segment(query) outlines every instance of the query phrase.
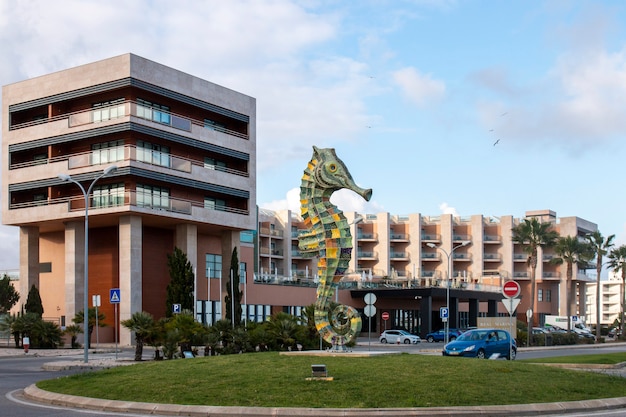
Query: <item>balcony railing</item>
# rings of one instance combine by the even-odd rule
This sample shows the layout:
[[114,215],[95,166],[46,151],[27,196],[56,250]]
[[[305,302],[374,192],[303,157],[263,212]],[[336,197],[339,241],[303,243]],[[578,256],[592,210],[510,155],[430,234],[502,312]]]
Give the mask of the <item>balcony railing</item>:
[[409,257],[409,256],[407,252],[391,252],[390,255],[390,259],[408,259]]
[[[108,106],[99,107],[72,113],[68,113],[49,118],[36,120],[10,126],[10,130],[15,130],[33,126],[67,119],[69,128],[91,124],[99,123],[131,115],[137,117],[148,120],[180,130],[190,132],[193,124],[201,127],[217,131],[248,140],[248,135],[236,131],[230,130],[218,125],[205,126],[204,120],[198,120],[159,109],[153,108],[148,105],[140,104],[129,100]],[[158,120],[153,116],[154,112],[159,114]]]
[[421,239],[422,241],[433,242],[439,242],[440,240],[440,236],[439,234],[429,233],[422,233],[421,235]]
[[[157,199],[153,199],[151,194],[127,190],[122,193],[113,193],[105,195],[95,196],[90,196],[90,210],[101,208],[108,208],[124,206],[133,206],[138,208],[192,215],[192,207],[199,207],[208,210],[222,211],[237,214],[248,215],[248,210],[225,206],[219,206],[205,207],[203,202],[161,196]],[[10,204],[8,209],[20,209],[61,204],[68,204],[69,211],[85,210],[85,201],[83,196],[76,196],[53,199]]]
[[[207,169],[245,177],[249,177],[248,172],[233,169],[216,165],[209,165],[199,161],[168,154],[134,146],[135,145],[124,145],[119,147],[106,148],[93,151],[72,154],[45,159],[13,164],[10,165],[10,169],[17,169],[46,164],[50,164],[58,162],[68,161],[68,169],[73,169],[77,168],[107,164],[125,160],[135,161],[188,173],[192,173],[192,165]],[[137,156],[140,153],[141,157]]]
[[485,253],[483,256],[484,261],[491,261],[489,262],[499,261],[503,258],[502,257],[500,254],[489,253]]
[[436,252],[430,253],[426,252],[422,252],[421,254],[421,258],[422,260],[433,261],[438,261],[442,258],[441,257],[440,253]]
[[378,255],[377,252],[365,251],[357,251],[357,257],[360,259],[378,259]]
[[377,234],[373,233],[365,233],[357,232],[357,239],[360,240],[377,240]]
[[501,237],[497,235],[484,235],[484,242],[487,243],[497,243],[501,242]]
[[407,234],[399,233],[393,233],[393,231],[390,235],[390,240],[395,240],[408,241],[408,239],[409,239]]

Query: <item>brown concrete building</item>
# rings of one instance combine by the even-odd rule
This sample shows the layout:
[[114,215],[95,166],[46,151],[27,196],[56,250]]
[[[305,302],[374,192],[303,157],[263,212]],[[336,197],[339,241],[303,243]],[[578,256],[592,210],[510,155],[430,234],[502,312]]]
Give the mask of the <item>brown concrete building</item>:
[[[197,272],[197,293],[208,294],[207,273],[224,286],[232,250],[238,248],[244,272],[254,264],[252,244],[241,243],[240,232],[256,229],[256,103],[254,98],[131,54],[112,58],[5,86],[2,91],[2,223],[20,227],[20,293],[24,298],[32,284],[39,286],[46,316],[58,317],[61,325],[70,324],[75,312],[83,310],[84,288],[84,236],[85,198],[78,186],[59,177],[64,173],[87,189],[93,185],[89,198],[89,295],[101,294],[103,311],[111,322],[100,340],[112,340],[113,307],[108,301],[110,289],[120,288],[120,319],[125,319],[135,312],[143,310],[161,318],[164,314],[166,285],[169,281],[166,256],[177,246],[184,251]],[[219,317],[221,312],[217,285],[212,285],[213,303],[198,302],[198,310]],[[120,343],[130,344],[129,334],[122,331]],[[113,165],[118,168],[102,178],[103,170]]]

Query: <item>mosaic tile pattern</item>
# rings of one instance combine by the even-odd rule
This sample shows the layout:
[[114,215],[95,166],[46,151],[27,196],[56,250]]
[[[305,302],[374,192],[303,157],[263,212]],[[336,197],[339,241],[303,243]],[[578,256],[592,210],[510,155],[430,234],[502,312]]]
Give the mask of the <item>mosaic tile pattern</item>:
[[301,215],[308,229],[299,235],[299,249],[303,256],[318,257],[318,269],[319,281],[315,306],[315,321],[317,330],[323,339],[333,345],[334,350],[345,350],[345,345],[356,338],[361,329],[361,319],[359,313],[351,306],[339,305],[331,311],[330,306],[338,284],[348,267],[352,251],[352,238],[348,222],[342,212],[330,202],[331,195],[336,191],[344,188],[352,190],[368,201],[371,196],[371,190],[356,186],[347,168],[337,156],[333,148],[320,149],[314,146],[312,159],[308,164],[302,177],[300,198],[301,208]]

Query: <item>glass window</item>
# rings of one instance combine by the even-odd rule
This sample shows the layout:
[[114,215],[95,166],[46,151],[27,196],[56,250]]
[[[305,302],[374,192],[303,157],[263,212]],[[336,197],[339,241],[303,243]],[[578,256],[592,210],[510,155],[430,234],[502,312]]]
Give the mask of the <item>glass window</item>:
[[205,265],[206,269],[205,272],[205,276],[209,278],[220,278],[222,269],[222,256],[213,254],[206,254],[205,261]]
[[255,231],[249,230],[248,231],[244,231],[240,232],[240,242],[245,243],[254,243],[254,235]]
[[545,293],[545,301],[550,302],[551,300],[551,290],[546,290]]
[[205,197],[204,202],[204,208],[210,209],[213,210],[217,210],[224,211],[226,207],[226,203],[225,200],[215,198],[211,197]]
[[226,163],[223,161],[217,160],[213,158],[205,157],[204,162],[204,167],[208,169],[211,169],[224,171],[226,167]]
[[117,140],[103,143],[93,144],[91,154],[91,165],[105,164],[117,161],[120,161],[124,159],[124,140]]
[[118,183],[116,184],[110,184],[95,186],[92,193],[92,207],[107,207],[122,206],[124,203],[124,183]]
[[246,276],[247,266],[245,262],[240,262],[239,265],[239,272],[240,282],[243,283],[246,281]]
[[169,113],[170,107],[150,102],[146,100],[142,99],[137,99],[137,117],[139,117],[157,122],[163,124],[170,125],[171,121],[170,112]]
[[543,291],[542,289],[538,289],[537,296],[537,301],[543,301]]
[[99,122],[117,118],[125,116],[125,107],[123,98],[97,103],[92,104],[92,122]]
[[136,193],[137,207],[147,207],[156,209],[169,210],[169,189],[162,187],[139,184],[137,184]]
[[204,119],[204,127],[211,130],[223,131],[227,130],[226,129],[225,125],[221,124],[210,119]]
[[170,167],[170,152],[169,147],[151,143],[143,141],[137,141],[137,160],[143,162],[159,166]]

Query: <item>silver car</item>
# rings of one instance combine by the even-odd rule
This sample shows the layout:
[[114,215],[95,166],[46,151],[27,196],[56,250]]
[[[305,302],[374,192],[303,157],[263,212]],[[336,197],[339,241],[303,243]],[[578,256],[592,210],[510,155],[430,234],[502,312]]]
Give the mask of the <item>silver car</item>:
[[412,334],[404,330],[387,330],[380,334],[379,341],[382,343],[392,343],[415,344],[420,343],[421,341],[420,337]]

